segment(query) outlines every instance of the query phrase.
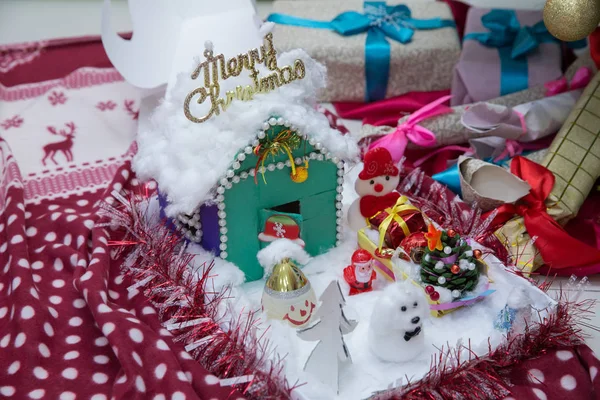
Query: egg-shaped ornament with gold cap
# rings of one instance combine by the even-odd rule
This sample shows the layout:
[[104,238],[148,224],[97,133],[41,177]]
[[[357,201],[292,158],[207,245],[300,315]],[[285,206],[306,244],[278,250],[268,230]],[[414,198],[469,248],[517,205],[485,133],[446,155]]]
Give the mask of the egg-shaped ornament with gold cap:
[[316,310],[317,302],[315,293],[310,282],[297,264],[307,264],[311,258],[300,245],[288,239],[279,239],[272,242],[257,254],[259,262],[265,270],[266,281],[261,301],[262,309],[268,318],[286,321],[292,328],[301,328],[307,326]]

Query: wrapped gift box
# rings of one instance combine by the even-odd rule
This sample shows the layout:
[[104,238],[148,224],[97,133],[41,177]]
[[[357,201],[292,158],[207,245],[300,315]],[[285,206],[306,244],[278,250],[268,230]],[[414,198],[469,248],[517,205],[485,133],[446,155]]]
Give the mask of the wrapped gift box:
[[452,106],[484,101],[539,85],[558,78],[562,75],[561,66],[561,44],[548,33],[542,21],[542,11],[532,11],[490,10],[471,7],[468,13],[462,52],[458,63],[454,69],[454,77],[452,85]]
[[[328,72],[328,86],[321,96],[321,101],[369,101],[380,100],[367,95],[366,72],[365,68],[367,33],[363,32],[344,36],[329,29],[322,29],[305,26],[293,26],[280,23],[271,17],[269,19],[278,23],[274,31],[277,37],[278,50],[286,51],[298,48],[305,49],[311,56],[327,66]],[[414,91],[425,91],[442,90],[450,88],[452,80],[452,70],[460,55],[460,44],[455,28],[447,26],[435,29],[415,29],[411,40],[404,44],[388,36],[386,39],[390,47],[388,87],[378,92],[385,97],[391,97]],[[331,21],[344,12],[354,11],[365,15],[365,9],[376,24],[387,6],[403,4],[409,8],[412,18],[422,20],[436,18],[452,23],[452,15],[450,9],[445,3],[439,2],[405,1],[367,2],[356,0],[334,0],[323,2],[296,0],[274,1],[273,13],[316,21]],[[396,26],[407,26],[415,23],[398,20]],[[375,50],[379,59],[383,51],[380,47]],[[368,4],[376,4],[375,8],[366,8]],[[379,68],[377,75],[382,75]]]
[[[389,208],[368,219],[372,229],[377,229],[384,238],[385,246],[396,249],[406,236],[405,228],[409,233],[422,232],[427,230],[427,226],[421,213],[417,210],[408,210],[395,215],[395,216],[400,222],[393,219],[387,223],[384,222],[389,218]],[[405,229],[400,225],[403,224]],[[381,225],[386,225],[385,227]]]
[[576,215],[600,175],[600,72],[595,77],[585,90],[550,147],[547,155],[542,163],[554,174],[556,179],[552,193],[557,199],[557,205],[563,212],[556,218],[558,222],[564,224]]

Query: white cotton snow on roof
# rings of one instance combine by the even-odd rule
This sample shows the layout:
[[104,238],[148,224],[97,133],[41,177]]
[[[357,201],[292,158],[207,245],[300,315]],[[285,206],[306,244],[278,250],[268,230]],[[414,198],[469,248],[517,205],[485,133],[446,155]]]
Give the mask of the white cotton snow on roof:
[[[295,50],[278,56],[278,66],[293,65],[294,60],[301,59],[306,66],[306,77],[283,86],[269,93],[255,94],[253,101],[233,101],[225,112],[202,123],[194,123],[187,119],[183,111],[184,100],[188,93],[203,83],[203,79],[191,80],[190,73],[181,74],[175,87],[151,117],[150,129],[138,133],[138,152],[133,161],[133,167],[140,179],[153,179],[157,181],[160,191],[168,196],[170,204],[166,211],[169,216],[192,212],[196,206],[212,198],[211,190],[228,169],[237,153],[252,141],[266,120],[275,115],[288,120],[302,132],[312,137],[323,145],[333,155],[343,160],[356,161],[359,153],[356,142],[348,136],[344,136],[330,126],[327,118],[315,109],[317,92],[326,85],[326,68],[315,61],[302,50]],[[260,69],[260,76],[266,76],[266,71]]]

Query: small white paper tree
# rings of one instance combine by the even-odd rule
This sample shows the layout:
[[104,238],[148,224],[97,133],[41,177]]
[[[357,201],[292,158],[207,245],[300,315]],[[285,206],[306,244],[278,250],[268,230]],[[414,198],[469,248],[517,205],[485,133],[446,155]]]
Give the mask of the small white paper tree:
[[307,341],[319,341],[311,353],[305,365],[304,370],[314,375],[322,382],[332,388],[335,392],[339,394],[339,372],[340,368],[352,362],[350,354],[342,336],[353,331],[357,325],[358,321],[348,320],[344,314],[345,300],[338,282],[332,280],[319,299],[321,304],[314,317],[318,321],[311,326],[297,332],[300,338]]

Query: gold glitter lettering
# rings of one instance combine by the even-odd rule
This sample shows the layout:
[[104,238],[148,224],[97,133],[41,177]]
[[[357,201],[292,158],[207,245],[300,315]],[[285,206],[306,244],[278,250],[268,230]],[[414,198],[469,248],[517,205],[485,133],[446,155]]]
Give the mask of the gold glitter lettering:
[[302,60],[298,59],[294,61],[294,69],[295,79],[302,79],[305,77],[306,73],[305,66]]
[[241,73],[243,65],[242,63],[238,63],[238,58],[236,57],[228,60],[227,65],[227,71],[230,76],[237,76]]
[[273,73],[269,75],[260,79],[260,88],[261,92],[267,92],[275,90],[276,88],[280,86],[280,84],[277,73]]
[[[306,71],[303,61],[299,59],[295,60],[293,66],[285,66],[281,68],[277,65],[277,53],[273,44],[273,35],[270,33],[265,36],[265,44],[258,49],[252,49],[244,54],[239,54],[235,57],[226,60],[223,54],[213,55],[212,46],[207,48],[204,52],[205,61],[199,64],[191,75],[191,80],[196,80],[203,71],[204,78],[204,87],[198,87],[187,95],[184,102],[184,113],[189,120],[195,123],[201,123],[227,109],[234,100],[243,101],[251,101],[256,93],[265,93],[276,89],[281,86],[305,77]],[[254,85],[237,86],[235,90],[227,91],[224,98],[220,98],[220,91],[219,78],[223,80],[241,75],[242,70],[248,70]],[[206,115],[198,117],[193,114],[190,108],[191,101],[197,96],[196,104],[202,104],[209,98],[211,107]],[[256,63],[264,65],[268,69],[273,72],[264,77],[259,78],[259,72],[255,67]]]
[[[282,84],[287,84],[295,80],[295,74],[292,70],[292,67],[288,66],[284,66],[286,67],[281,68],[279,72],[280,74],[279,73],[280,80]],[[287,79],[286,76],[286,72],[287,74]]]

